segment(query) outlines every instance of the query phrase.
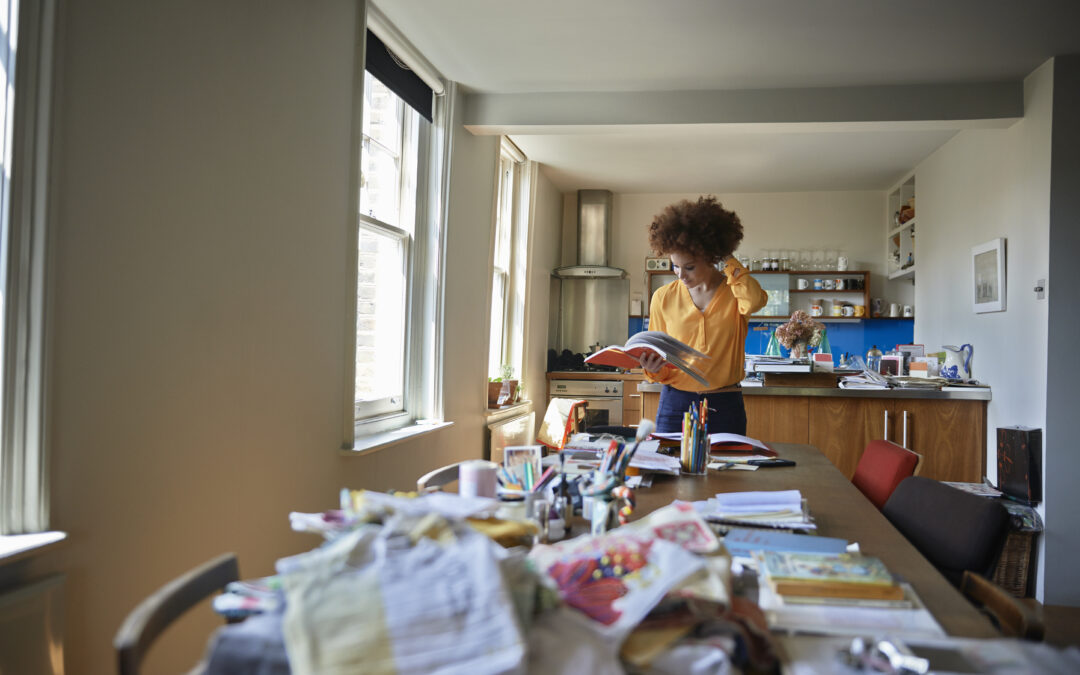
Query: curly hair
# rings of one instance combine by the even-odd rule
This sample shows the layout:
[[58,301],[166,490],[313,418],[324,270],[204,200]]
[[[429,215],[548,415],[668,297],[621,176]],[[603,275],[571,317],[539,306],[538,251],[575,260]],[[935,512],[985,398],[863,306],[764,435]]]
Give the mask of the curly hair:
[[743,238],[743,227],[739,218],[733,211],[726,210],[716,198],[710,195],[701,197],[695,202],[684,200],[668,206],[654,219],[649,228],[649,245],[657,255],[666,255],[676,251],[695,257],[707,259],[713,263],[719,262],[734,252]]

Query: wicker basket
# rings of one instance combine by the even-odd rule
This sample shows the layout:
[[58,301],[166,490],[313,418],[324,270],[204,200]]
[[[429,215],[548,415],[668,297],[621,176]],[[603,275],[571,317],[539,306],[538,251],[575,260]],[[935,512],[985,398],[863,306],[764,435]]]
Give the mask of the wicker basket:
[[993,575],[993,581],[1014,596],[1019,598],[1030,597],[1029,590],[1029,571],[1035,540],[1036,532],[1030,532],[1010,530],[1004,543],[998,563]]

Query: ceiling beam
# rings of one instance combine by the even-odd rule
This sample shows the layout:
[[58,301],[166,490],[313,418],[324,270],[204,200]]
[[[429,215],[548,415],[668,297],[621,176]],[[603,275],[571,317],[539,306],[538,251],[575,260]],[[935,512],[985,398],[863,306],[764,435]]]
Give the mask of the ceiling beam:
[[542,127],[548,129],[621,125],[702,124],[905,123],[939,121],[990,121],[993,126],[1008,126],[1023,116],[1023,82],[999,82],[975,84],[923,85],[822,88],[645,92],[577,92],[494,94],[476,93],[465,96],[464,125],[476,134],[505,133],[511,129]]

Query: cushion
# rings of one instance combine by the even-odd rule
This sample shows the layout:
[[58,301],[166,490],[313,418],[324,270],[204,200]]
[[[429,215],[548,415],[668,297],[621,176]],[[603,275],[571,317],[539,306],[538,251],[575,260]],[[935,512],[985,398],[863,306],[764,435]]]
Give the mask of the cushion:
[[937,568],[955,585],[959,585],[964,570],[969,570],[985,575],[989,574],[999,554],[1009,523],[1008,512],[997,500],[970,494],[931,479],[913,476],[905,479],[899,484],[882,509],[883,513],[902,534]]

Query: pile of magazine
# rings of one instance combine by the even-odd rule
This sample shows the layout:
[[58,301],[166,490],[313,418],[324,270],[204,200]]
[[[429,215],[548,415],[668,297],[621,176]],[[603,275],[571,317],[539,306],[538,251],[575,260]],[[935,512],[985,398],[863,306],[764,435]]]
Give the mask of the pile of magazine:
[[865,364],[860,356],[853,356],[849,362],[851,368],[861,370],[860,374],[842,377],[839,383],[839,387],[845,389],[878,390],[889,389],[890,387],[887,377],[866,367]]

